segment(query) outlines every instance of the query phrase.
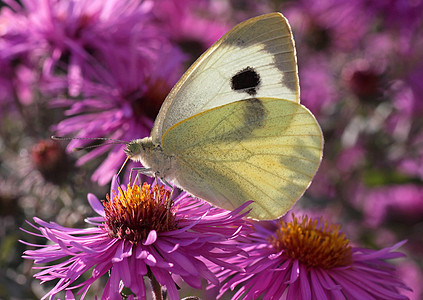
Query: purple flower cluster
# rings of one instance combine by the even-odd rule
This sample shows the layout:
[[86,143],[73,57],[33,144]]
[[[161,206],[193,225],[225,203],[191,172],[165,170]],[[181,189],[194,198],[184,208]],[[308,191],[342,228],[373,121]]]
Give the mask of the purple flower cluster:
[[[171,192],[163,187],[133,184],[125,188],[118,188],[115,179],[110,194],[101,202],[92,194],[87,195],[90,205],[100,216],[86,219],[93,227],[85,229],[68,228],[34,218],[36,225],[31,225],[40,233],[28,233],[42,236],[50,241],[50,245],[39,245],[22,242],[37,249],[25,251],[23,258],[34,260],[40,271],[33,276],[43,282],[56,281],[56,285],[43,298],[55,299],[61,292],[66,291],[66,299],[73,299],[75,293],[84,300],[92,284],[108,273],[108,278],[101,299],[147,299],[147,291],[143,277],[149,277],[155,298],[160,300],[163,286],[170,299],[179,299],[175,279],[179,277],[192,288],[201,289],[203,279],[209,283],[209,288],[219,287],[219,294],[215,297],[220,298],[230,290],[238,289],[232,298],[254,299],[262,294],[267,299],[376,299],[409,299],[399,293],[400,289],[409,289],[395,275],[395,268],[385,261],[405,255],[394,251],[405,242],[378,251],[352,247],[345,235],[339,231],[339,226],[330,225],[322,220],[305,218],[298,220],[294,215],[291,223],[281,220],[253,226],[251,221],[244,218],[248,212],[241,213],[249,205],[249,201],[232,212],[216,208],[205,202],[183,193],[175,199],[171,199]],[[92,273],[88,279],[78,284],[75,281],[91,269]]]
[[[225,32],[226,27],[222,26],[216,19],[207,21],[189,12],[194,8],[194,1],[140,1],[136,0],[124,1],[55,1],[47,0],[39,1],[29,0],[23,2],[23,6],[13,5],[15,14],[8,7],[2,10],[1,23],[14,24],[5,30],[5,55],[0,48],[0,63],[6,64],[5,100],[9,101],[18,93],[25,93],[15,82],[23,70],[14,70],[12,66],[17,55],[21,55],[33,65],[32,70],[39,79],[37,85],[49,100],[48,108],[65,108],[64,114],[68,117],[51,127],[57,135],[69,135],[80,138],[106,137],[128,141],[132,139],[149,135],[152,123],[164,99],[183,71],[183,64],[188,58],[181,45],[198,41],[200,53]],[[78,159],[77,165],[81,165],[107,152],[107,157],[98,169],[92,174],[92,180],[104,185],[108,183],[125,158],[121,145],[96,148]],[[77,139],[69,143],[67,150],[86,146],[89,141]],[[210,4],[206,0],[197,10],[207,10]],[[197,32],[191,36],[187,28],[196,28]],[[15,85],[16,91],[12,90],[9,85]],[[22,101],[26,98],[18,97]]]
[[[202,288],[201,298],[288,299],[422,299],[423,291],[420,283],[423,279],[421,224],[423,220],[423,123],[420,119],[423,109],[423,0],[321,0],[252,1],[244,0],[5,0],[0,3],[0,142],[2,167],[0,171],[1,227],[25,227],[19,220],[34,218],[36,232],[19,238],[29,247],[24,254],[40,270],[31,285],[29,268],[6,246],[21,233],[0,231],[1,245],[10,261],[0,261],[16,286],[10,286],[0,276],[0,298],[61,298],[144,299],[151,296],[175,299]],[[234,25],[248,18],[273,11],[281,11],[291,23],[297,50],[302,103],[316,115],[325,137],[325,152],[321,167],[304,199],[295,208],[296,214],[313,217],[257,224],[245,218],[245,205],[233,212],[224,211],[183,193],[173,199],[166,189],[136,185],[118,188],[113,179],[126,157],[121,144],[110,142],[105,146],[88,148],[81,154],[70,153],[75,148],[94,146],[90,138],[100,137],[128,141],[149,135],[155,118],[167,94],[189,65],[215,41]],[[54,135],[81,138],[70,141],[65,151],[56,143],[45,140]],[[403,255],[395,250],[401,245],[410,259],[397,268],[386,261]],[[84,229],[82,221],[93,209],[101,216],[87,219],[90,227]],[[104,195],[112,179],[112,191],[101,203],[92,193]],[[324,220],[343,224],[344,233]],[[371,248],[379,251],[353,246],[350,241]],[[53,219],[57,222],[45,222],[40,219]],[[24,285],[20,278],[28,278]]]

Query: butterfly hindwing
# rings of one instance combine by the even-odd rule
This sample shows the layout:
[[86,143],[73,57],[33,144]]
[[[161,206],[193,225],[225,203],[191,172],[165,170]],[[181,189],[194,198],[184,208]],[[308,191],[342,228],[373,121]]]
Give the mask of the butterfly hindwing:
[[250,217],[261,219],[272,219],[283,215],[303,193],[309,185],[321,161],[323,144],[322,132],[315,118],[304,106],[291,101],[272,98],[250,98],[211,109],[186,119],[172,126],[164,135],[161,142],[164,153],[173,155],[177,165],[176,184],[191,193],[225,209],[234,209],[246,201],[254,200]]

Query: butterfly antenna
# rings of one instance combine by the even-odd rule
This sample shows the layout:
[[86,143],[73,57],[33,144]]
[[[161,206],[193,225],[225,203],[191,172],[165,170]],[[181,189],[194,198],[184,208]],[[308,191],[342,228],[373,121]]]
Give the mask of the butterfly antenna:
[[56,140],[72,140],[76,139],[81,140],[93,140],[108,141],[112,141],[118,143],[125,144],[129,143],[127,142],[122,140],[110,138],[102,137],[93,138],[85,137],[64,137],[54,136],[55,135],[51,136],[51,139]]
[[100,137],[102,138],[91,138],[71,137],[67,137],[51,136],[51,139],[57,141],[72,140],[76,139],[81,140],[85,140],[104,141],[111,141],[108,143],[104,143],[100,144],[74,148],[73,151],[77,151],[95,148],[102,146],[118,144],[127,144],[127,142],[122,140],[110,138]]

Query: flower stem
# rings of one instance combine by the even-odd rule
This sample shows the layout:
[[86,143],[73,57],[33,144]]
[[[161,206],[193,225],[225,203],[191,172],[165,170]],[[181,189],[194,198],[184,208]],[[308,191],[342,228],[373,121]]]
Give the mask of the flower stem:
[[161,291],[161,287],[159,283],[152,273],[149,267],[148,270],[147,275],[150,280],[150,284],[152,288],[153,295],[153,299],[156,300],[163,300]]

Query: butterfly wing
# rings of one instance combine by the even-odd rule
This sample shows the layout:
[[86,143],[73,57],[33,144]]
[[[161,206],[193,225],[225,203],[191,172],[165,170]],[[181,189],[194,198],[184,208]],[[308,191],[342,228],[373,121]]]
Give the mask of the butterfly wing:
[[158,144],[166,131],[175,124],[189,117],[204,111],[232,102],[253,97],[272,97],[283,98],[295,102],[299,102],[299,85],[294,42],[290,27],[286,19],[279,13],[272,13],[250,19],[237,25],[206,51],[187,71],[171,91],[165,100],[157,117],[151,135],[154,143]]
[[284,214],[306,190],[318,168],[322,157],[323,139],[321,130],[315,118],[304,106],[291,101],[272,98],[250,98],[221,106],[195,115],[172,126],[162,137],[162,147],[165,154],[174,156],[177,165],[175,177],[175,184],[195,195],[206,200],[219,207],[231,210],[249,200],[254,200],[250,216],[259,219],[274,219]]

